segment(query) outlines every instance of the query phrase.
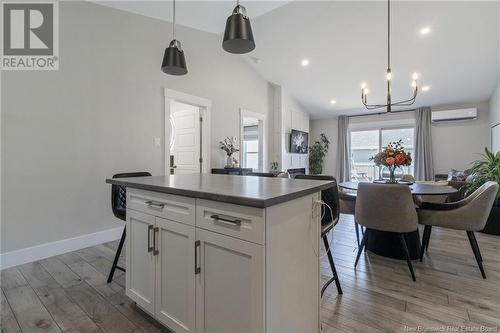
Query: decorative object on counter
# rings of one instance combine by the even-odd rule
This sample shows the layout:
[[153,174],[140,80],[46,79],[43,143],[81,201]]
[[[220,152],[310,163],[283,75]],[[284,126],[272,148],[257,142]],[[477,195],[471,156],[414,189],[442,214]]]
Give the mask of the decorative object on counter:
[[374,156],[369,159],[374,162],[378,166],[383,166],[389,169],[389,177],[384,181],[387,183],[398,183],[395,173],[396,169],[400,169],[401,166],[407,166],[411,165],[412,159],[411,154],[405,151],[403,146],[403,142],[404,141],[400,140],[396,142],[389,142],[386,148],[385,148]]
[[161,69],[164,73],[172,75],[184,75],[188,73],[187,69],[184,53],[182,49],[181,44],[176,38],[175,30],[176,20],[176,10],[175,5],[176,3],[175,0],[173,2],[173,21],[172,25],[173,33],[173,38],[169,45],[165,50],[165,51],[161,67]]
[[330,142],[324,133],[320,133],[320,140],[315,141],[311,147],[309,147],[309,170],[310,174],[316,175],[317,174],[321,174],[323,170],[323,160],[328,152]]
[[249,18],[246,13],[246,8],[239,3],[239,0],[237,0],[237,4],[232,13],[227,19],[222,46],[225,51],[235,54],[242,54],[250,52],[255,48],[255,44]]
[[[500,183],[500,151],[495,154],[487,148],[485,148],[485,152],[482,159],[474,161],[471,168],[468,172],[470,173],[465,184],[465,195],[468,196],[488,181],[492,181]],[[486,224],[482,232],[495,235],[500,235],[500,194],[497,193],[497,197],[494,203]]]
[[279,163],[276,161],[275,161],[270,164],[270,171],[274,173],[278,173],[280,172],[279,167]]
[[224,151],[225,152],[227,156],[226,163],[226,168],[232,168],[237,167],[236,165],[240,166],[239,165],[236,159],[231,156],[235,153],[239,151],[239,150],[236,146],[236,140],[237,140],[235,136],[231,136],[233,137],[227,137],[222,141],[219,142],[220,145],[220,149]]
[[291,131],[290,138],[290,153],[305,154],[307,154],[308,150],[308,133],[301,131],[292,129]]

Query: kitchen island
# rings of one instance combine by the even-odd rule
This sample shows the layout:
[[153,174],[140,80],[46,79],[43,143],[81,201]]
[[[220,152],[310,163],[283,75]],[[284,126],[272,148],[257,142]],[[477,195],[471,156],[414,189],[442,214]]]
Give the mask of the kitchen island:
[[127,187],[126,293],[136,304],[174,332],[253,332],[320,332],[320,275],[319,271],[320,209],[320,191],[332,187],[334,183],[325,181],[202,174],[108,179],[108,183]]

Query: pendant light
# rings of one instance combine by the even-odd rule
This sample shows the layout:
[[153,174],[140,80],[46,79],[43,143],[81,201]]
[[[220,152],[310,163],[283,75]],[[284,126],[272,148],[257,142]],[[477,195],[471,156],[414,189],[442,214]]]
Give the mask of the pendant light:
[[184,53],[182,49],[180,41],[176,40],[175,35],[176,15],[175,0],[173,0],[173,39],[165,50],[165,51],[161,67],[161,69],[164,73],[172,75],[184,75],[188,73],[187,69]]
[[255,44],[249,18],[246,14],[246,8],[239,4],[239,0],[237,0],[237,4],[232,13],[227,19],[222,46],[225,51],[236,54],[242,54],[250,52],[255,48]]

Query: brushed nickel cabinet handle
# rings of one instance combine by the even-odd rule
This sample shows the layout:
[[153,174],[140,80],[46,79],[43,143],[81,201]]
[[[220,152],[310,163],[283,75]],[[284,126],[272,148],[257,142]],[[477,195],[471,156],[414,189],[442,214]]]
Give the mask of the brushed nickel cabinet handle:
[[155,227],[153,231],[153,255],[155,256],[159,254],[159,251],[157,247],[157,236],[159,232],[159,228],[157,227]]
[[150,207],[158,208],[163,209],[165,206],[165,204],[163,203],[151,200],[144,202]]
[[228,224],[239,226],[241,225],[242,221],[239,219],[235,219],[233,220],[221,217],[218,215],[211,215],[210,217],[216,221],[222,222]]
[[151,233],[153,230],[153,225],[149,225],[148,228],[148,252],[152,252],[153,250],[153,248],[151,244]]
[[201,267],[199,266],[199,262],[198,255],[200,247],[200,240],[196,240],[198,241],[195,241],[195,275],[200,273],[201,271]]

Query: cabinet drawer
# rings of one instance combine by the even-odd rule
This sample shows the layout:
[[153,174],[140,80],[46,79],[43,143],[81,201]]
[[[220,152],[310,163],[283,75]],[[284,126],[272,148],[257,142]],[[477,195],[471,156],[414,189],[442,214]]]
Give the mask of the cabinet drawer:
[[191,225],[195,225],[195,199],[191,198],[163,193],[153,192],[130,188],[127,188],[127,208],[146,213],[152,215]]
[[197,199],[196,204],[196,226],[208,230],[217,232],[226,235],[253,242],[259,244],[265,244],[265,209],[237,205],[206,200],[201,199]]

